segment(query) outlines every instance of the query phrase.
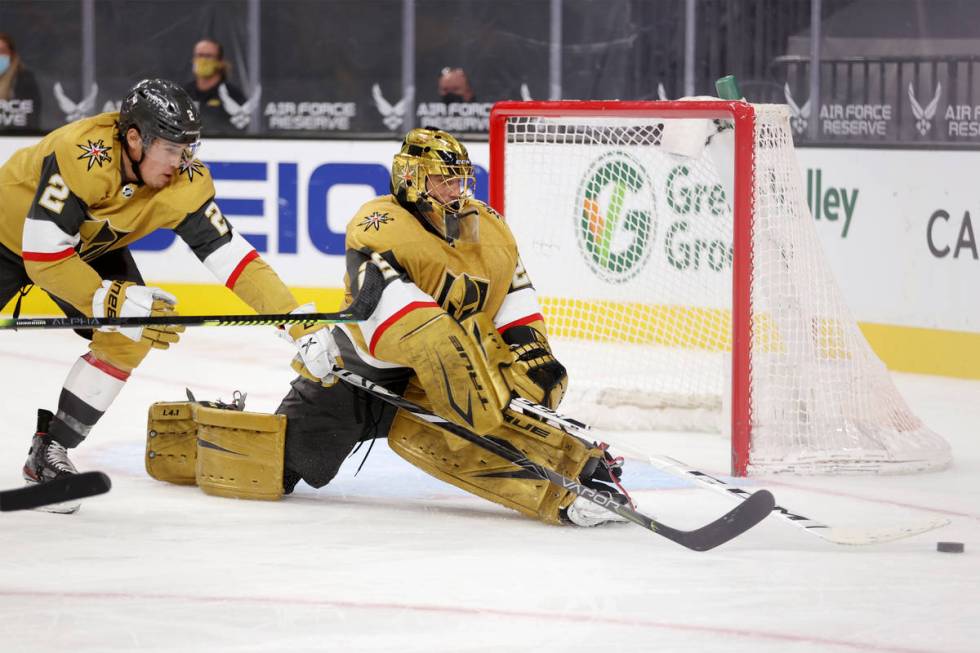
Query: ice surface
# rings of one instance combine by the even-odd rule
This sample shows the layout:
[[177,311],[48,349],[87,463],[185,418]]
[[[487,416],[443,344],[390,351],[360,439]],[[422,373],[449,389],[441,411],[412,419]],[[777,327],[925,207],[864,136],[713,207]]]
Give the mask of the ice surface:
[[[944,515],[954,520],[950,527],[897,542],[866,547],[835,547],[771,517],[748,534],[710,553],[694,553],[629,524],[586,530],[543,525],[435,481],[398,458],[379,440],[358,477],[352,476],[365,449],[348,461],[335,481],[318,492],[302,484],[294,495],[275,503],[227,500],[152,480],[143,469],[146,411],[152,401],[182,399],[187,386],[200,398],[231,398],[233,389],[247,390],[249,410],[274,411],[291,378],[289,347],[266,328],[190,329],[171,351],[151,353],[86,443],[72,454],[79,469],[107,471],[115,484],[110,494],[88,500],[75,516],[26,512],[0,513],[0,651],[128,652],[133,651],[687,651],[731,653],[769,651],[978,651],[980,628],[980,383],[910,376],[896,378],[915,411],[954,447],[954,468],[940,473],[901,477],[772,478],[745,483],[770,487],[781,504],[835,526],[893,526]],[[65,375],[85,344],[71,332],[0,332],[3,426],[0,444],[0,488],[16,487],[38,407],[53,407]],[[673,525],[692,528],[732,507],[727,499],[630,459],[626,479],[642,509]],[[607,439],[723,474],[727,467],[728,448],[718,435],[607,433]],[[966,542],[965,554],[936,553],[938,540]]]

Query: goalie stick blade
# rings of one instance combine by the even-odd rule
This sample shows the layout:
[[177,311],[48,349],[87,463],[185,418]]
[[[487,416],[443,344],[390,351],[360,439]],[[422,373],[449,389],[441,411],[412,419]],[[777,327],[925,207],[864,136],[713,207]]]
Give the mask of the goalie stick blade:
[[951,521],[945,518],[941,518],[910,525],[890,528],[868,529],[858,528],[806,526],[808,532],[824,540],[835,544],[853,546],[870,545],[891,542],[917,535],[949,525]]
[[[880,528],[834,527],[787,508],[782,505],[774,505],[773,512],[776,517],[814,536],[834,544],[853,546],[871,545],[895,541],[920,534],[946,526],[951,522],[945,518],[938,518],[911,525]],[[660,469],[687,478],[704,487],[740,500],[744,500],[751,495],[748,490],[736,486],[723,479],[689,467],[684,463],[668,456],[654,456],[620,447],[640,460],[646,460]]]
[[108,476],[101,472],[84,472],[39,484],[0,492],[0,511],[12,511],[33,509],[48,505],[85,498],[108,492],[111,487],[111,482]]
[[683,546],[696,551],[707,551],[727,542],[755,526],[769,515],[775,505],[775,499],[768,490],[759,490],[729,512],[709,524],[691,531],[682,531],[654,521],[653,531]]

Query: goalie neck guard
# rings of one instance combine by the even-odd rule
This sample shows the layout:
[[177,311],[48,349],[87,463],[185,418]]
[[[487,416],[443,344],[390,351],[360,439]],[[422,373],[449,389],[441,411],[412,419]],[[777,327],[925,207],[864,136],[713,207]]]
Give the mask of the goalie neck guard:
[[449,241],[458,239],[476,240],[476,226],[479,211],[466,205],[472,199],[475,180],[467,149],[452,134],[430,127],[412,129],[406,135],[399,153],[394,156],[391,172],[391,191],[402,205],[421,217],[442,237]]

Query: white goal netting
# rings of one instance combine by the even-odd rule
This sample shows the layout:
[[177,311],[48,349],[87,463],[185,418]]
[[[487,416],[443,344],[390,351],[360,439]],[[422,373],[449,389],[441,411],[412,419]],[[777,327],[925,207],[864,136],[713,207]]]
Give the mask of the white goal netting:
[[[592,423],[610,428],[729,431],[731,406],[733,265],[735,224],[730,199],[734,183],[750,183],[748,174],[733,182],[732,129],[719,133],[717,121],[612,116],[562,115],[508,117],[505,134],[492,134],[492,139],[505,138],[504,213],[519,243],[526,268],[541,297],[557,357],[569,368],[570,384],[565,406]],[[751,448],[747,453],[751,471],[807,473],[917,471],[945,467],[951,458],[948,444],[913,415],[851,317],[823,253],[804,197],[785,106],[755,106],[753,209],[738,225],[750,235],[751,303],[748,367],[735,369],[748,381]]]

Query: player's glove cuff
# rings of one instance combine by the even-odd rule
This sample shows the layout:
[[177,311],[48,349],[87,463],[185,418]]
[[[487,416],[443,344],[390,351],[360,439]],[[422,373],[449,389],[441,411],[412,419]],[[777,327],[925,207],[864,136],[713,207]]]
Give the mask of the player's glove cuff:
[[[331,375],[332,370],[341,364],[340,352],[327,325],[322,323],[310,322],[287,325],[280,329],[280,335],[296,347],[306,368],[311,374],[319,379],[323,379]],[[291,314],[307,314],[317,312],[314,303],[307,303],[293,310]]]

